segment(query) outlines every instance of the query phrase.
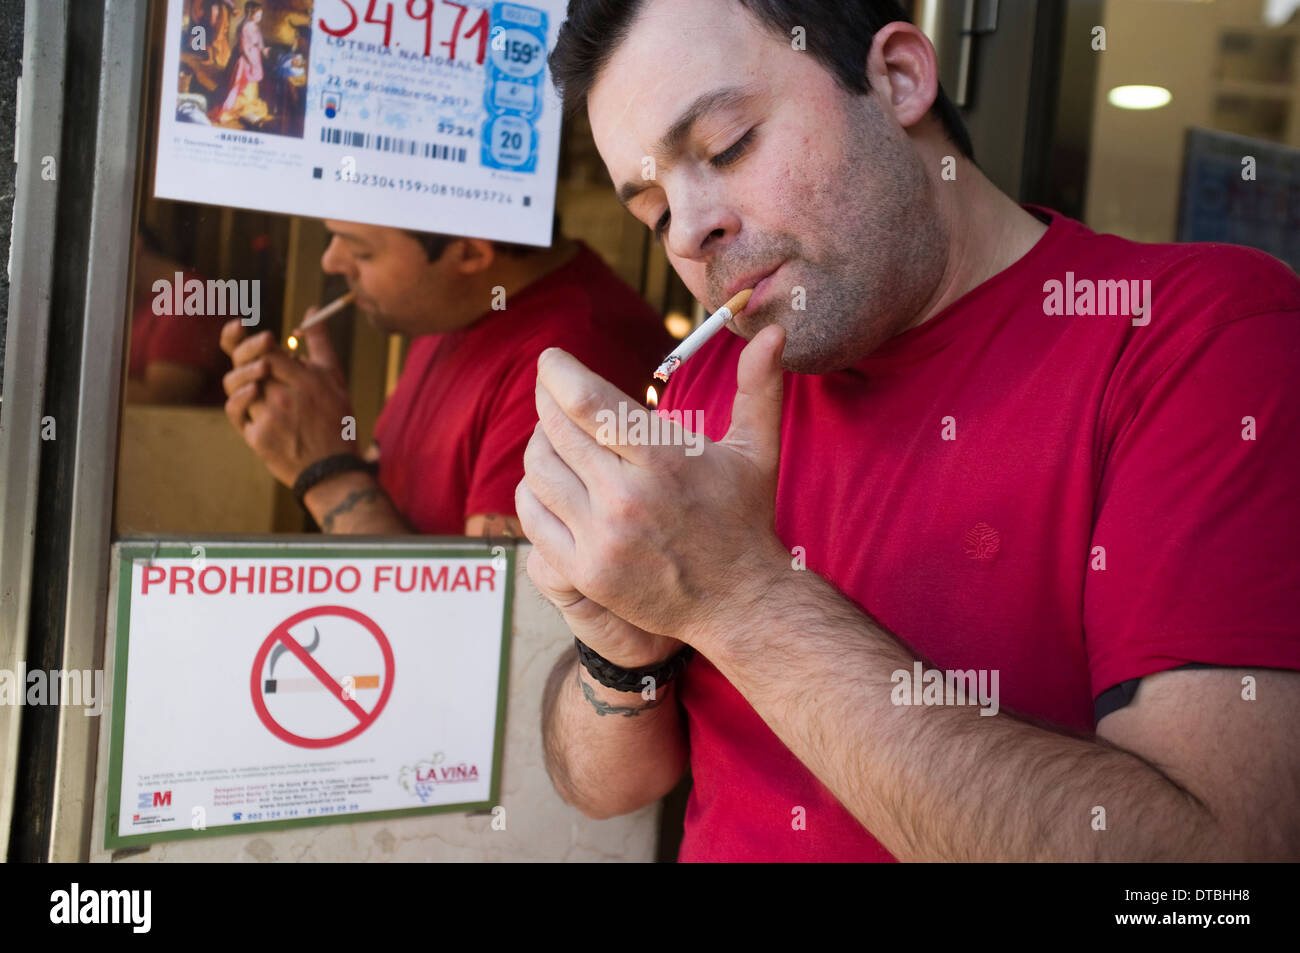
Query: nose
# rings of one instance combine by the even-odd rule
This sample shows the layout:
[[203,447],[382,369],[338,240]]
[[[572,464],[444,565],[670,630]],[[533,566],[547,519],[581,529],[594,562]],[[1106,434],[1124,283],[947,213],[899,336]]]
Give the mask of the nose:
[[322,255],[321,262],[322,270],[328,274],[349,274],[350,258],[342,241],[338,236],[334,236]]
[[735,239],[741,228],[740,218],[732,205],[719,190],[688,181],[669,191],[668,197],[671,217],[665,244],[668,251],[679,258],[706,261],[715,256]]

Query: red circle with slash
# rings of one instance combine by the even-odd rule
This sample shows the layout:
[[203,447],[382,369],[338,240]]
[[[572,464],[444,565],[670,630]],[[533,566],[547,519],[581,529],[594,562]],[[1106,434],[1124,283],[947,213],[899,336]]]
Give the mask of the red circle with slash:
[[[297,612],[278,625],[260,647],[253,662],[251,677],[252,702],[259,718],[274,735],[293,745],[310,748],[322,748],[337,745],[356,737],[374,722],[385,706],[391,694],[394,674],[394,657],[390,644],[379,626],[363,613],[344,606],[323,606]],[[310,738],[288,731],[272,717],[265,703],[260,676],[268,655],[277,642],[281,642],[334,696],[358,718],[358,725],[340,734],[324,738]],[[380,697],[369,713],[352,698],[347,698],[342,686],[317,663],[288,632],[293,626],[306,620],[326,615],[344,617],[361,625],[374,637],[384,658],[384,676]]]

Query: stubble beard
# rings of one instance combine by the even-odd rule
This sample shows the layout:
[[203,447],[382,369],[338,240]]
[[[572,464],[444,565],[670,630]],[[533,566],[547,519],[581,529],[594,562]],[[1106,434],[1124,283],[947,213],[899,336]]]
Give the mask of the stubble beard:
[[406,332],[401,323],[386,313],[362,307],[361,312],[372,329],[384,334],[405,334]]
[[[790,260],[789,298],[774,297],[762,308],[750,315],[745,328],[749,338],[768,324],[780,323],[787,331],[783,368],[794,373],[822,374],[850,367],[915,322],[941,279],[947,255],[947,234],[933,202],[933,186],[910,142],[882,123],[869,119],[870,108],[849,113],[849,144],[837,217],[821,228],[821,235],[834,236],[821,261],[798,257]],[[794,286],[803,287],[805,310],[795,310]],[[799,241],[790,235],[772,244],[799,249]],[[875,189],[854,188],[852,183],[879,182]]]

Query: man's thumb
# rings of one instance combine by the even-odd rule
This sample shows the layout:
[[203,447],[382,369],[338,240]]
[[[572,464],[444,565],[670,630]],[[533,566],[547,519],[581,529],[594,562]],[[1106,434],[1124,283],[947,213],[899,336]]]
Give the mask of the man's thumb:
[[341,371],[341,367],[332,343],[325,322],[311,327],[300,329],[298,335],[305,346],[308,363],[327,370]]
[[742,351],[737,367],[737,392],[733,405],[730,428],[721,442],[743,451],[763,469],[775,470],[779,459],[783,384],[781,361],[785,343],[785,330],[778,325],[771,325],[759,332]]

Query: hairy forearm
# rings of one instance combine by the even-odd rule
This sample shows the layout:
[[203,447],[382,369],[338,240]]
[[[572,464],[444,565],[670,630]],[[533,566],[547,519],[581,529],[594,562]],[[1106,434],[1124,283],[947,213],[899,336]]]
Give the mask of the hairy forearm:
[[[1215,857],[1217,824],[1199,800],[1156,767],[1107,743],[1060,734],[1003,711],[989,718],[973,706],[895,705],[893,671],[912,669],[916,656],[816,574],[801,572],[766,590],[765,605],[750,610],[751,623],[722,625],[699,646],[785,744],[867,829],[897,858],[909,860],[1168,860]],[[1093,829],[1097,807],[1104,808],[1105,830]]]
[[602,819],[634,811],[659,799],[673,789],[685,767],[688,751],[674,683],[658,688],[650,700],[638,692],[620,693],[595,682],[580,664],[575,649],[563,655],[549,677],[542,704],[543,740],[547,769],[560,796],[592,818]]
[[399,514],[374,477],[367,473],[355,471],[338,475],[315,486],[305,494],[305,503],[324,533],[344,534],[397,535],[410,534],[411,530]]

